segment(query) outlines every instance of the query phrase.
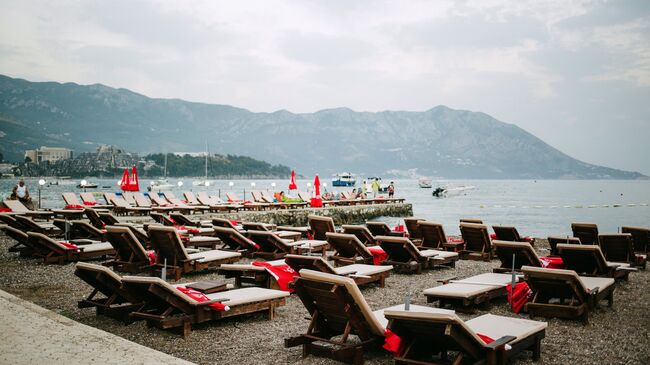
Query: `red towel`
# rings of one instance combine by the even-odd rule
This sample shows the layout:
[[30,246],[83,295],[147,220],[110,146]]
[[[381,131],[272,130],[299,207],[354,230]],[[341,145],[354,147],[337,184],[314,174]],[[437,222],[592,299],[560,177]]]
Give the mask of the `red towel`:
[[146,253],[149,259],[149,262],[151,266],[155,265],[157,256],[155,251],[153,250],[147,250]]
[[84,209],[84,207],[80,205],[76,205],[71,204],[64,206],[64,209],[69,210],[77,210]]
[[394,227],[393,231],[398,232],[404,232],[405,230],[405,229],[404,225],[398,225]]
[[176,225],[174,226],[176,230],[180,230],[185,231],[190,234],[198,234],[200,231],[198,229],[184,226],[185,225]]
[[522,282],[515,284],[514,293],[511,293],[511,284],[507,284],[506,288],[508,295],[508,302],[511,306],[515,313],[519,313],[524,307],[527,302],[529,301],[533,294],[531,290],[526,282]]
[[86,206],[93,206],[97,204],[98,203],[94,202],[85,201],[82,203]]
[[0,212],[12,212],[12,209],[4,207],[0,207]]
[[79,251],[78,246],[74,244],[69,243],[67,242],[59,241],[59,243],[66,247],[67,249],[76,250],[74,251]]
[[[203,293],[186,287],[179,286],[175,288],[182,292],[189,297],[199,302],[205,302],[211,300]],[[231,308],[219,302],[215,302],[207,305],[212,309],[218,311],[229,311]]]
[[547,256],[545,257],[541,257],[540,260],[541,263],[544,268],[558,269],[562,269],[566,268],[561,257],[557,256]]
[[278,283],[281,290],[291,292],[295,291],[287,286],[299,275],[299,274],[287,265],[280,265],[274,266],[266,262],[253,262],[252,264],[253,266],[264,267],[269,274],[273,276]]
[[486,343],[484,344],[489,344],[495,340],[490,337],[477,332],[476,335],[480,338]]
[[373,257],[373,264],[375,265],[379,265],[388,258],[388,254],[380,247],[379,246],[376,246],[372,247],[368,247],[368,249],[371,253]]
[[461,238],[451,236],[447,236],[447,242],[452,243],[462,243],[465,241]]
[[238,224],[237,220],[230,220],[230,222],[233,226],[237,226]]
[[383,348],[391,353],[396,356],[400,356],[404,354],[405,347],[401,340],[402,339],[390,330],[391,329],[386,328],[384,333],[385,339],[384,343]]

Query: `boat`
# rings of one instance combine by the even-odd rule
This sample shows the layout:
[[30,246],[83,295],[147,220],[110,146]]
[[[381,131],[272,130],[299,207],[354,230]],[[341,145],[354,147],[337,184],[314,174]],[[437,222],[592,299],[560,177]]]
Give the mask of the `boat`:
[[151,182],[151,186],[147,189],[152,190],[156,190],[160,191],[163,190],[167,190],[175,188],[176,186],[169,183],[169,182],[166,175],[167,171],[166,172],[167,166],[167,154],[165,154],[164,163],[164,169],[163,178],[155,180]]
[[429,177],[420,177],[418,180],[418,184],[420,188],[432,188],[432,179]]
[[78,184],[77,183],[77,188],[82,188],[86,189],[93,188],[98,188],[98,184],[94,183],[87,183],[86,185]]
[[471,185],[468,186],[462,185],[461,186],[449,187],[441,186],[443,187],[437,187],[432,193],[433,196],[439,198],[447,197],[455,195],[466,195],[467,191],[476,189],[476,187]]
[[196,180],[192,182],[193,186],[200,186],[209,187],[211,183],[208,179],[208,162],[209,154],[207,142],[206,140],[206,144],[205,165],[205,170],[204,179],[202,180]]
[[356,184],[356,178],[350,173],[339,173],[334,175],[335,179],[332,180],[332,186],[337,187],[342,187],[355,186]]

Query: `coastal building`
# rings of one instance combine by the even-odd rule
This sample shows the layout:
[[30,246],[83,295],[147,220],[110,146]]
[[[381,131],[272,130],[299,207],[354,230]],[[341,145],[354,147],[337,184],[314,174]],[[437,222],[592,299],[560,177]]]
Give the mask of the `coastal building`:
[[72,150],[66,148],[58,147],[50,147],[42,146],[34,150],[26,150],[25,154],[25,158],[29,158],[33,162],[39,163],[44,161],[53,162],[64,160],[71,159],[73,155]]

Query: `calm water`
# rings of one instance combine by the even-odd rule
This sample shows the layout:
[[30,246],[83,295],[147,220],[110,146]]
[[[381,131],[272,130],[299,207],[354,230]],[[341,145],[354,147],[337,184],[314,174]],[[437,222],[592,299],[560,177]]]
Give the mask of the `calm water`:
[[[442,223],[448,234],[458,234],[458,218],[481,218],[488,224],[512,224],[518,227],[521,234],[542,237],[552,234],[570,234],[570,222],[577,221],[593,222],[598,224],[601,232],[616,232],[621,225],[633,225],[650,227],[650,181],[587,181],[541,180],[537,181],[505,180],[465,180],[434,181],[433,185],[474,186],[471,190],[444,198],[432,198],[432,189],[419,188],[416,180],[396,180],[396,196],[405,198],[413,204],[414,216]],[[232,191],[242,197],[245,189],[250,200],[251,183],[255,183],[254,190],[286,190],[287,180],[234,180],[232,189],[227,180],[215,180],[209,188],[192,186],[192,179],[183,179],[183,187],[171,190],[179,193],[186,190],[201,191],[206,190],[214,194]],[[69,191],[80,192],[77,186],[78,180],[60,180],[58,185],[47,186],[42,189],[41,197],[43,208],[59,208],[64,206],[60,193]],[[89,182],[97,183],[100,188],[87,191],[117,191],[117,180],[88,179]],[[0,183],[0,197],[8,195],[16,180],[2,179]],[[38,196],[37,179],[26,181],[35,202]],[[307,190],[307,180],[298,180],[300,190]],[[399,218],[382,217],[391,224],[398,224]],[[148,187],[150,180],[140,180],[141,187]],[[176,184],[180,179],[169,179],[170,184]],[[276,188],[272,188],[272,183],[276,183]]]

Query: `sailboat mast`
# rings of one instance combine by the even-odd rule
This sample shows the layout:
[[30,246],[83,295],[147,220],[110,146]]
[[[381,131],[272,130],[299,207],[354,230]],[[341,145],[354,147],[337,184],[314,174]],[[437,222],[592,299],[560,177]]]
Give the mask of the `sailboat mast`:
[[167,168],[167,153],[165,153],[164,160],[164,178],[166,178]]
[[208,177],[208,162],[209,152],[207,143],[207,139],[206,141],[206,149],[205,166],[205,181],[207,181]]

